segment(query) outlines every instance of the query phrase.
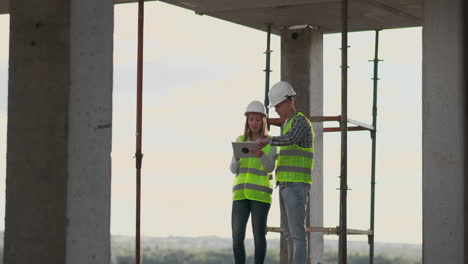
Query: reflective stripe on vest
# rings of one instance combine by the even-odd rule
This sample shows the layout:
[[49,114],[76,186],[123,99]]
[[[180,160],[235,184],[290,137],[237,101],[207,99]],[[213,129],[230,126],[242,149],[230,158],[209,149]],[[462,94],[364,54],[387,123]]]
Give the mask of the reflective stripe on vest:
[[294,172],[298,173],[311,174],[313,170],[306,168],[291,166],[278,166],[277,171],[278,172]]
[[247,173],[254,174],[260,176],[268,176],[268,173],[266,171],[252,168],[239,168],[239,174],[242,173]]
[[313,159],[313,153],[307,151],[299,150],[294,150],[288,149],[290,150],[283,150],[285,149],[281,150],[280,151],[279,155],[286,156],[300,156],[307,157]]
[[273,190],[274,189],[263,186],[254,184],[246,183],[244,184],[240,184],[236,185],[233,187],[233,191],[244,189],[248,189],[253,190],[264,192],[270,194],[272,194]]
[[[273,191],[270,181],[272,174],[267,172],[263,166],[259,157],[252,157],[250,158],[241,158],[239,162],[239,170],[234,180],[233,189],[233,200],[237,200],[248,199],[267,203],[271,203],[272,198],[271,195]],[[261,149],[265,155],[269,155],[271,148],[270,144]],[[243,142],[244,140],[243,136],[239,136],[238,141]]]
[[280,147],[276,172],[276,177],[277,181],[292,182],[297,182],[312,183],[312,172],[314,160],[314,133],[312,124],[302,113],[298,112],[288,120],[282,131],[282,135],[283,135],[289,132],[292,126],[293,120],[299,116],[303,116],[308,122],[310,126],[312,137],[312,145],[308,149],[295,144],[287,146]]

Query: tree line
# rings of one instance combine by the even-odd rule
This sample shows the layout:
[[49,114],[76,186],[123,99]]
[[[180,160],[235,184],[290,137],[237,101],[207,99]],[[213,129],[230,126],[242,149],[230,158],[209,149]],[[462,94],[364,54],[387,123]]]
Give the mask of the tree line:
[[[142,264],[234,264],[233,256],[230,249],[216,250],[187,250],[165,249],[153,250],[155,249],[143,252],[141,260]],[[374,259],[374,263],[379,264],[421,264],[422,261],[413,257],[393,255],[376,255]],[[135,260],[133,252],[128,252],[124,254],[116,254],[113,258],[112,264],[131,264],[135,263]],[[368,264],[369,262],[368,255],[360,253],[356,253],[348,255],[348,263],[353,264]],[[264,264],[279,264],[279,250],[269,250]],[[324,260],[323,264],[334,264],[338,263],[338,252],[325,252]],[[247,255],[247,263],[254,263],[252,251]]]

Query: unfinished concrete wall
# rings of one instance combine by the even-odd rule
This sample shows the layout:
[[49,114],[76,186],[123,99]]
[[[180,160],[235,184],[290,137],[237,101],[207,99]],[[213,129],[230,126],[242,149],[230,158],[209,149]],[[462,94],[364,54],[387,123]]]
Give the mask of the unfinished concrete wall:
[[435,0],[424,0],[423,56],[423,172],[423,260],[424,264],[441,263],[466,263],[467,259],[464,252],[466,223],[465,212],[466,205],[464,183],[465,172],[464,155],[464,143],[466,139],[464,108],[466,103],[464,99],[463,66],[463,17],[462,0],[445,1]]
[[10,47],[7,152],[6,206],[4,263],[24,264],[29,263],[65,264],[78,263],[110,263],[110,168],[112,105],[113,36],[113,0],[16,0],[11,2],[10,25]]
[[[323,116],[323,34],[320,32],[307,27],[295,30],[284,30],[281,34],[281,80],[288,81],[293,87],[297,93],[296,100],[296,110],[301,112],[308,116]],[[314,153],[314,160],[315,164],[313,172],[312,183],[309,206],[308,225],[322,227],[323,225],[323,123],[314,123],[315,136]],[[309,256],[308,263],[316,264],[323,263],[323,251],[324,247],[323,234],[319,233],[309,233],[308,237],[309,241]],[[281,263],[287,263],[286,246],[282,246]]]

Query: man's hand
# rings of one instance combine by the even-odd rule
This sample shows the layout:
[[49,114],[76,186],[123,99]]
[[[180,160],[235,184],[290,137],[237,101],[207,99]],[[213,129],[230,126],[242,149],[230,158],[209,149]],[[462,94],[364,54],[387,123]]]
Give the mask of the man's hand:
[[264,147],[268,144],[268,138],[264,138],[260,139],[257,143],[257,145],[260,149]]
[[251,154],[252,153],[257,157],[261,157],[263,155],[263,151],[260,149],[256,148],[254,149],[250,149]]

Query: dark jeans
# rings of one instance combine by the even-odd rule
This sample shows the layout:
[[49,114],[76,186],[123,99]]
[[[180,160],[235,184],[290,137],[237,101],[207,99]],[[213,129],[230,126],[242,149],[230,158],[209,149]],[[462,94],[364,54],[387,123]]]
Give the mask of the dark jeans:
[[263,264],[265,259],[267,242],[266,241],[266,227],[268,214],[271,204],[252,200],[245,199],[243,200],[237,200],[233,201],[231,221],[232,227],[233,249],[235,264],[244,264],[246,260],[246,256],[244,242],[247,224],[250,213],[252,215],[252,225],[255,247],[255,264]]

